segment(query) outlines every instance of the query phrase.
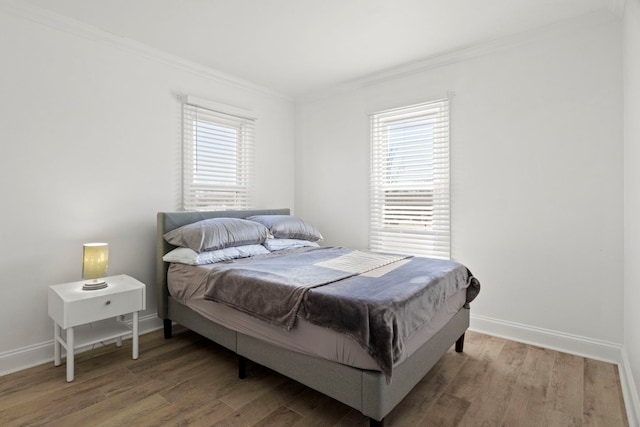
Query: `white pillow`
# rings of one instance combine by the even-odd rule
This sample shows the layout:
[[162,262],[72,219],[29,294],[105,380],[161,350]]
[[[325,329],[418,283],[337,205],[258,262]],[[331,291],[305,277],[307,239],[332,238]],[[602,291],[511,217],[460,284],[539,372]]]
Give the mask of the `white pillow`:
[[264,246],[256,244],[252,245],[248,245],[232,247],[216,250],[198,253],[192,249],[179,247],[174,249],[163,256],[163,261],[168,262],[192,265],[200,265],[213,263],[233,259],[250,257],[256,255],[261,255],[270,253]]
[[268,238],[263,245],[270,251],[277,251],[287,249],[305,247],[317,247],[320,245],[318,243],[306,240],[296,239],[286,239]]

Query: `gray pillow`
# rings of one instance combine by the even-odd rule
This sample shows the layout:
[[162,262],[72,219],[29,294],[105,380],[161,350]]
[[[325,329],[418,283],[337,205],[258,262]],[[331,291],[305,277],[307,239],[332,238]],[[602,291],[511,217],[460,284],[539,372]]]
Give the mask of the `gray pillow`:
[[205,251],[221,249],[228,247],[239,246],[253,244],[261,244],[265,242],[268,236],[268,229],[262,224],[252,221],[236,218],[212,218],[183,226],[166,233],[163,236],[168,243],[176,246],[189,248],[199,253]]
[[305,222],[298,217],[289,215],[257,215],[246,218],[262,224],[268,228],[273,237],[281,239],[300,239],[315,242],[323,239],[321,233],[312,225]]

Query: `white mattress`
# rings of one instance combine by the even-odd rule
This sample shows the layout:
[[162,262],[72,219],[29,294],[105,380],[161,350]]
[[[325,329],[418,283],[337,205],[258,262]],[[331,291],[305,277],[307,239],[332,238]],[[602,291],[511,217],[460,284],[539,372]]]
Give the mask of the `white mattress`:
[[[192,266],[181,264],[171,264],[168,274],[168,291],[174,299],[210,320],[230,329],[271,343],[287,349],[322,358],[361,369],[380,370],[377,364],[357,342],[349,336],[311,323],[298,316],[295,327],[290,331],[263,321],[219,303],[204,299],[206,280],[209,269],[208,265]],[[466,289],[462,289],[447,300],[431,319],[415,332],[407,341],[403,359],[397,360],[396,365],[415,352],[422,344],[428,340],[462,308],[466,299]]]

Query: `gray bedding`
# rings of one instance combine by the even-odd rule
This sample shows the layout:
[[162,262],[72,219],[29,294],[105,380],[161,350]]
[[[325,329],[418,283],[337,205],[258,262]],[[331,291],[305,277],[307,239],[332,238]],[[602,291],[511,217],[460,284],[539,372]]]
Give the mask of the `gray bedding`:
[[390,382],[393,365],[403,354],[406,340],[436,312],[448,297],[463,289],[467,288],[467,304],[478,294],[480,284],[463,265],[452,261],[396,256],[372,255],[369,259],[366,253],[335,247],[308,248],[222,263],[212,268],[207,277],[205,298],[220,302],[273,324],[291,329],[298,314],[313,323],[350,335],[370,354]]

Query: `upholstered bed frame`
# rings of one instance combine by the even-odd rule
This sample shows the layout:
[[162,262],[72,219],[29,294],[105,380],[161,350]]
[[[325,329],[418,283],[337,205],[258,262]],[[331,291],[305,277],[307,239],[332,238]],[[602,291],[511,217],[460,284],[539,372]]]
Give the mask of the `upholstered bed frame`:
[[384,375],[378,371],[362,370],[323,359],[295,352],[229,329],[211,321],[172,299],[167,290],[167,274],[168,264],[162,260],[163,255],[175,248],[163,239],[163,234],[184,225],[213,217],[234,217],[241,218],[261,214],[289,214],[289,209],[199,212],[160,212],[157,216],[157,256],[158,316],[164,320],[164,338],[170,338],[173,321],[231,350],[239,356],[240,376],[244,377],[244,360],[249,360],[267,367],[354,408],[370,418],[372,425],[382,425],[385,416],[402,400],[454,343],[458,352],[462,352],[464,333],[469,325],[469,310],[463,308],[438,332],[402,363],[394,368],[391,384],[387,384]]

